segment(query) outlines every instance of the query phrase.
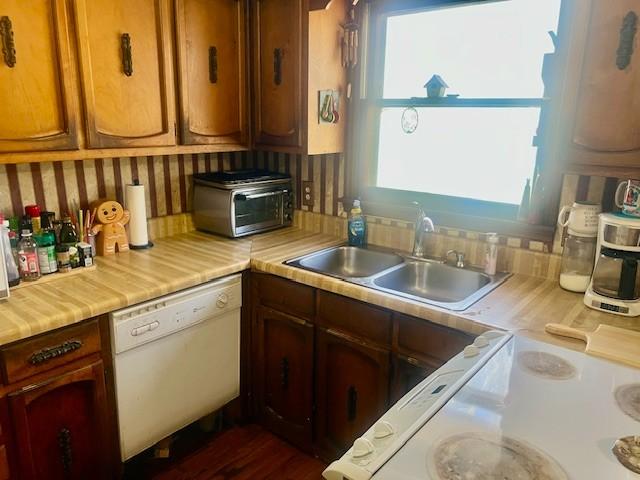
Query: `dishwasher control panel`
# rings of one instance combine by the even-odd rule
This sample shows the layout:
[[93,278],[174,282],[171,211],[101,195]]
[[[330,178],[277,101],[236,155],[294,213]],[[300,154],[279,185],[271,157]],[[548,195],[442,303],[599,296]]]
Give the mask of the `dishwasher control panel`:
[[157,339],[233,310],[240,308],[242,304],[241,283],[241,275],[234,275],[193,288],[187,291],[179,292],[112,313],[110,317],[112,332],[113,349],[116,354]]

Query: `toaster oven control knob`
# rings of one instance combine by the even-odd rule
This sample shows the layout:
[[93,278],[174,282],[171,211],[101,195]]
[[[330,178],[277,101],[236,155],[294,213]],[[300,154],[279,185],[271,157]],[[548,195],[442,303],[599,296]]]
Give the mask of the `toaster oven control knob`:
[[480,354],[478,347],[474,345],[469,345],[464,348],[463,353],[464,358],[471,358],[476,356]]
[[374,438],[379,439],[385,438],[394,434],[395,433],[392,425],[388,422],[383,420],[384,421],[380,421],[374,425]]
[[227,294],[225,293],[221,293],[218,297],[216,301],[216,306],[219,308],[225,308],[228,303],[229,299]]
[[353,447],[352,456],[355,458],[360,458],[366,456],[374,452],[374,447],[371,441],[362,437],[355,440]]
[[487,338],[482,335],[480,335],[474,340],[473,345],[474,345],[479,348],[483,348],[489,345],[489,340],[488,342]]
[[290,221],[292,220],[291,214],[290,213],[286,213],[284,216],[285,220]]

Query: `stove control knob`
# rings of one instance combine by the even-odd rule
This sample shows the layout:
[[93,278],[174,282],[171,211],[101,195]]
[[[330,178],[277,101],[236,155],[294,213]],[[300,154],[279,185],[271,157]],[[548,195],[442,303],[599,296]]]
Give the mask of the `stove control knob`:
[[393,427],[389,422],[385,421],[380,421],[374,425],[374,438],[381,439],[392,435],[395,433]]
[[463,353],[464,358],[471,358],[476,356],[480,353],[478,348],[474,345],[469,345],[464,348]]
[[473,345],[474,345],[479,348],[483,348],[489,345],[489,342],[486,337],[485,337],[481,335],[474,340]]
[[354,458],[358,458],[366,456],[374,452],[374,447],[371,441],[362,437],[357,439],[354,443],[353,448],[352,455]]
[[216,305],[217,307],[222,309],[222,308],[226,307],[229,301],[228,295],[225,293],[221,293],[218,297],[216,301]]

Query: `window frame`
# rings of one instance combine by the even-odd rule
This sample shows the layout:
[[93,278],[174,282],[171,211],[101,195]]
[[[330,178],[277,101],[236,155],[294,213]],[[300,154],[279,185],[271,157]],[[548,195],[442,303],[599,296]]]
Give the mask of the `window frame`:
[[[558,103],[546,98],[442,98],[384,99],[383,92],[387,17],[395,15],[504,0],[379,0],[364,5],[361,10],[362,38],[363,53],[360,67],[354,76],[355,91],[354,118],[358,125],[350,131],[349,154],[354,160],[349,176],[347,201],[356,197],[361,198],[366,211],[374,215],[413,219],[406,206],[413,200],[422,204],[437,224],[464,229],[494,230],[500,233],[548,242],[552,240],[555,230],[555,218],[561,183],[558,179],[561,174],[558,162],[546,169],[556,156],[553,152],[555,142],[553,130]],[[376,187],[381,112],[384,107],[412,107],[478,107],[541,107],[541,118],[537,135],[538,153],[533,177],[540,173],[545,193],[542,221],[537,225],[516,221],[517,205],[420,192],[412,192]],[[567,0],[562,0],[560,9],[558,31],[559,35],[567,21]],[[557,94],[565,73],[562,68],[556,68],[552,74]],[[558,45],[555,52],[556,66],[560,65],[566,54],[564,45]],[[553,120],[543,124],[542,111],[548,109],[547,116]]]

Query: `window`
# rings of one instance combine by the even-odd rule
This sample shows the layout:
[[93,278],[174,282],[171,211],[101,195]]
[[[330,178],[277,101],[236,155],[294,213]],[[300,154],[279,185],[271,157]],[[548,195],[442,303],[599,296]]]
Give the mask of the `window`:
[[[543,66],[547,54],[553,54],[561,0],[507,0],[503,1],[461,2],[422,2],[422,10],[384,11],[378,14],[378,30],[372,30],[380,48],[372,52],[374,66],[369,96],[375,120],[374,163],[369,173],[370,185],[380,193],[392,191],[427,196],[430,203],[461,210],[473,204],[491,216],[514,219],[527,179],[533,179],[541,154],[541,125],[547,103]],[[427,98],[424,83],[434,75],[440,76],[448,86],[443,98]]]

